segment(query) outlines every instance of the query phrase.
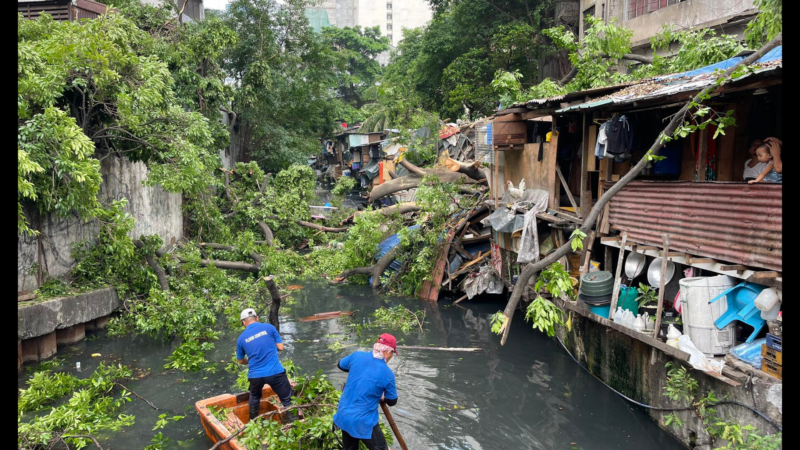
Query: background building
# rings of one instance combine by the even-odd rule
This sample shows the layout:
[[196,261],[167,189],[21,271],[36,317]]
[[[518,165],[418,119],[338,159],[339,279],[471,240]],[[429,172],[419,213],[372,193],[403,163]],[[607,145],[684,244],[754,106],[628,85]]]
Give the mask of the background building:
[[[417,28],[425,25],[432,19],[432,10],[426,0],[323,0],[316,8],[308,8],[307,13],[312,26],[316,31],[324,25],[326,20],[322,15],[323,10],[327,15],[327,24],[341,28],[359,26],[363,28],[380,26],[381,35],[389,38],[391,49],[395,48],[402,40],[402,28]],[[388,63],[389,52],[384,52],[376,58],[383,65]]]

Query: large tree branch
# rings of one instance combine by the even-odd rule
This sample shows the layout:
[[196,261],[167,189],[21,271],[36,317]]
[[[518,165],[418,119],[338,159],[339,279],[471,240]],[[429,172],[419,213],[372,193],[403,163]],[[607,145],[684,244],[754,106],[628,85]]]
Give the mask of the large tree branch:
[[[507,339],[512,319],[522,294],[532,276],[571,251],[571,239],[560,247],[538,262],[527,264],[520,274],[511,296],[503,313],[506,320],[503,326],[503,334],[500,345],[504,345]],[[580,229],[583,233],[588,234],[600,213],[609,200],[640,174],[650,161],[643,157],[634,167],[599,198],[597,202],[584,220]],[[678,126],[683,120],[691,105],[701,103],[706,96],[718,88],[717,83],[704,89],[674,115],[669,123],[651,146],[648,152],[656,156],[662,145],[661,136],[671,137]],[[721,78],[727,78],[742,65],[750,65],[782,42],[782,32],[757,51],[725,71]]]
[[346,270],[337,277],[333,283],[341,283],[349,277],[357,274],[372,275],[372,287],[376,288],[380,286],[380,278],[383,273],[395,259],[400,250],[400,244],[391,249],[372,266],[355,268]]
[[[164,270],[158,263],[152,255],[145,255],[145,258],[149,266],[152,268],[156,275],[160,285],[163,291],[169,292],[169,284],[167,276]],[[134,245],[139,249],[146,247],[143,241],[137,239],[133,241]]]
[[[239,251],[236,247],[217,243],[204,243],[206,242],[198,244],[202,248],[209,248],[217,250],[222,250],[231,252],[235,252]],[[252,260],[259,266],[261,266],[263,262],[263,257],[259,254],[255,252],[251,252],[249,255]]]

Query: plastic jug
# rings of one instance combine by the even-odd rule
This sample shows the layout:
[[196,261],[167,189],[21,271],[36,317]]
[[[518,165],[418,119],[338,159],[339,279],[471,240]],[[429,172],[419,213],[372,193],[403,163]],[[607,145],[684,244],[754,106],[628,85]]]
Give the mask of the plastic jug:
[[671,323],[668,327],[667,338],[666,344],[679,349],[678,337],[679,339],[682,335]]
[[780,309],[781,303],[777,289],[773,287],[771,287],[761,291],[755,299],[755,305],[761,312],[761,318],[765,320],[775,320]]
[[645,330],[645,323],[641,315],[637,315],[637,316],[633,324],[633,329],[637,331],[641,332]]
[[618,324],[621,323],[622,315],[623,315],[623,311],[621,307],[618,307],[616,311],[613,316],[613,321]]

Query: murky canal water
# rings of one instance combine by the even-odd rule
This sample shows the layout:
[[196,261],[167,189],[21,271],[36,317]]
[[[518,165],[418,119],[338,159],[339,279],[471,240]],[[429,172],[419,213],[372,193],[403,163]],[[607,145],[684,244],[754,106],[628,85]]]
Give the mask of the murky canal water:
[[[423,334],[390,330],[403,345],[466,347],[482,347],[482,352],[453,352],[403,349],[389,364],[396,375],[399,402],[391,411],[410,449],[620,449],[639,448],[678,449],[682,448],[639,409],[630,406],[577,365],[559,345],[517,318],[505,347],[499,346],[499,338],[491,334],[488,316],[502,307],[498,301],[465,301],[453,308],[447,300],[428,306]],[[192,374],[163,370],[164,362],[175,346],[143,336],[107,339],[102,331],[71,347],[59,348],[59,356],[67,359],[62,369],[75,374],[75,362],[81,362],[83,376],[90,374],[101,360],[119,359],[121,363],[153,371],[146,378],[127,382],[128,387],[166,411],[157,411],[135,398],[121,412],[136,416],[135,426],[101,438],[104,448],[118,450],[141,449],[149,444],[158,415],[166,412],[188,416],[159,430],[170,439],[171,448],[203,450],[211,447],[193,405],[201,399],[233,391],[235,376],[226,372],[221,362],[215,374],[204,371]],[[357,310],[356,320],[365,320],[377,307],[402,304],[414,310],[424,307],[417,299],[377,297],[368,286],[329,286],[322,281],[304,282],[305,289],[294,293],[296,304],[281,319],[281,333],[287,348],[280,358],[290,358],[306,372],[324,371],[338,388],[347,376],[336,368],[336,361],[354,351],[368,349],[357,344],[357,339],[341,340],[346,328],[337,320],[301,323],[295,319],[324,311]],[[229,361],[238,333],[224,333],[208,357],[209,361]],[[334,352],[327,346],[339,339],[344,347]],[[17,379],[22,389],[28,374]],[[101,358],[91,358],[92,353],[101,353]],[[368,330],[377,336],[383,330]]]

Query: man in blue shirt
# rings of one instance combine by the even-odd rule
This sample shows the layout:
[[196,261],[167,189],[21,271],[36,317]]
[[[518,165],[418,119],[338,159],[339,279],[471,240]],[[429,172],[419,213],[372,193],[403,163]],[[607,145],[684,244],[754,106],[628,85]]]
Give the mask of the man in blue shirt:
[[389,450],[379,425],[378,408],[380,400],[385,399],[386,405],[393,406],[397,403],[398,396],[395,384],[395,376],[387,364],[396,352],[396,340],[391,334],[381,334],[371,352],[356,352],[339,361],[338,368],[349,373],[336,413],[333,418],[334,424],[343,431],[344,450],[358,450],[359,442],[363,442],[369,450]]
[[[292,389],[285,370],[279,361],[277,351],[284,351],[284,345],[278,332],[273,325],[259,322],[256,312],[250,308],[242,311],[240,317],[246,330],[237,339],[236,354],[238,363],[249,365],[248,379],[250,383],[249,390],[249,417],[251,421],[259,415],[259,408],[262,395],[262,390],[265,384],[269,385],[278,396],[283,406],[287,407],[291,406]],[[289,411],[284,418],[287,423],[293,422],[297,418],[294,411]]]

